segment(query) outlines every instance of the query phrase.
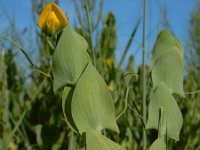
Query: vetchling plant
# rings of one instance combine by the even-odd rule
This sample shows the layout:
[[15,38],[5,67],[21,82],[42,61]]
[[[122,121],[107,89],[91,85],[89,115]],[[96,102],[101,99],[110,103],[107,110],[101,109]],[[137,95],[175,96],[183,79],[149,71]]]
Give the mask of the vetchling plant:
[[83,37],[82,37],[71,28],[70,23],[64,16],[64,15],[58,6],[53,3],[48,3],[42,12],[39,19],[39,24],[40,28],[49,36],[51,36],[63,29],[63,32],[59,39],[53,55],[53,66],[54,86],[54,90],[63,89],[62,107],[66,122],[70,126],[73,131],[77,133],[86,135],[86,146],[88,150],[122,150],[123,148],[119,145],[102,135],[103,129],[107,128],[116,132],[119,132],[115,117],[115,110],[113,100],[110,94],[107,86],[105,82],[96,70],[92,63],[89,55],[87,52],[88,47],[87,43]]
[[178,105],[177,104],[175,99],[173,95],[174,93],[178,94],[184,98],[183,85],[184,62],[183,59],[183,48],[179,40],[175,37],[171,35],[165,30],[164,30],[159,33],[153,50],[152,57],[152,74],[153,90],[152,97],[150,102],[149,107],[148,119],[146,127],[148,129],[154,129],[158,130],[158,137],[156,141],[151,145],[150,150],[164,150],[168,149],[168,140],[171,139],[178,141],[180,132],[183,122],[182,114]]
[[[87,52],[88,48],[88,45],[85,39],[73,30],[68,19],[65,16],[59,7],[53,3],[48,3],[41,13],[38,23],[39,26],[48,37],[49,42],[54,49],[53,60],[53,69],[54,91],[62,91],[62,109],[65,120],[71,129],[69,144],[67,148],[71,150],[76,149],[72,142],[74,132],[78,135],[82,135],[83,139],[86,139],[86,146],[87,150],[124,150],[124,147],[119,145],[108,138],[109,136],[105,129],[109,129],[119,133],[119,129],[116,123],[116,119],[127,110],[125,106],[123,110],[116,118],[115,115],[116,111],[114,105],[113,100],[109,92],[107,85],[94,66],[92,60]],[[183,123],[182,114],[174,98],[173,94],[178,94],[184,98],[183,85],[183,47],[176,37],[170,35],[167,31],[163,30],[158,36],[153,50],[152,59],[152,74],[153,90],[151,99],[149,106],[148,120],[146,125],[146,129],[154,129],[158,130],[158,137],[152,145],[151,144],[150,150],[162,150],[168,149],[168,141],[171,140],[179,141],[179,134]],[[115,23],[113,14],[108,14],[111,22],[110,26],[106,26],[104,34],[102,34],[103,40],[105,35],[113,36],[114,43],[103,43],[101,40],[101,49],[103,54],[105,54],[104,58],[111,67],[113,54],[106,53],[106,49],[109,48],[114,51],[116,43]],[[12,132],[13,136],[22,121],[27,111],[22,115],[22,118]],[[128,148],[132,149],[134,144],[135,144],[133,138],[130,138],[129,141],[133,141]],[[131,130],[132,123],[129,126],[129,138],[132,136]],[[126,87],[126,95],[129,95],[129,87]],[[5,147],[12,137],[11,135],[7,143],[6,141]],[[6,107],[5,112],[10,112],[8,111]],[[126,105],[130,107],[125,100]],[[111,83],[109,78],[108,83]],[[5,122],[10,122],[5,119]],[[29,147],[29,142],[26,146]]]

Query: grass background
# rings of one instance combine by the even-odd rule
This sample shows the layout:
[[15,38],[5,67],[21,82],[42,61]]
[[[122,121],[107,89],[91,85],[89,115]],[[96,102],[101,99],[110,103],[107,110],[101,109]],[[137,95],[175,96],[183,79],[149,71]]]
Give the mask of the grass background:
[[[0,149],[9,149],[13,150],[18,149],[69,149],[69,147],[74,147],[74,149],[84,149],[85,145],[85,138],[79,135],[73,134],[64,121],[61,106],[61,93],[53,93],[52,80],[41,74],[36,70],[32,68],[23,55],[12,45],[0,39],[0,56]],[[137,17],[133,18],[130,23],[122,20],[126,18],[124,15],[125,8],[108,12],[108,2],[104,2],[104,6],[100,4],[101,1],[90,0],[90,11],[92,26],[93,44],[97,65],[97,69],[106,81],[114,100],[116,108],[116,114],[119,114],[123,108],[125,94],[127,87],[127,83],[132,76],[135,80],[130,85],[130,90],[128,102],[128,106],[124,115],[117,121],[120,129],[120,134],[116,134],[106,130],[107,136],[118,143],[125,146],[129,150],[134,150],[142,149],[143,142],[142,137],[143,124],[141,120],[142,108],[142,76],[141,54],[141,46],[142,28],[141,13],[135,10],[130,9],[126,4],[122,4],[127,7],[129,14],[132,10]],[[149,61],[151,54],[151,49],[158,31],[163,27],[167,28],[172,33],[178,33],[178,37],[181,39],[185,49],[185,68],[184,89],[187,94],[185,100],[175,95],[182,112],[184,120],[184,124],[181,133],[179,142],[170,141],[168,146],[172,149],[196,150],[200,148],[200,105],[199,98],[200,94],[197,92],[200,88],[199,72],[200,70],[200,23],[200,5],[197,1],[188,14],[188,25],[185,26],[185,34],[181,34],[178,27],[173,26],[173,20],[169,17],[171,9],[175,12],[179,13],[179,9],[173,9],[181,5],[175,4],[166,11],[167,4],[161,4],[159,16],[162,16],[159,22],[159,26],[154,33],[153,27],[147,27],[151,36],[147,40],[147,47],[148,53],[147,58]],[[30,10],[30,16],[27,22],[31,21],[30,26],[25,25],[26,19],[22,20],[20,25],[14,15],[4,11],[2,18],[5,22],[0,22],[1,28],[0,33],[8,36],[26,49],[28,54],[36,65],[43,71],[51,75],[52,55],[53,51],[49,46],[46,38],[37,27],[37,21],[39,13],[47,1],[36,1],[32,0],[28,7]],[[70,18],[74,27],[87,41],[91,46],[91,43],[84,4],[76,0],[72,0],[67,8],[76,8]],[[147,93],[147,103],[149,100],[151,91],[150,68],[150,64],[146,65]],[[148,147],[157,136],[157,131],[148,131],[147,136],[147,145]],[[147,15],[148,22],[156,22],[153,18]],[[147,5],[147,12],[150,7],[154,8],[153,2],[151,5]],[[125,30],[121,30],[128,24],[132,25]],[[3,4],[5,11],[8,6]],[[22,13],[19,17],[24,18]],[[121,60],[123,65],[119,66]],[[59,0],[54,1],[59,4]],[[189,1],[186,6],[191,4]],[[63,9],[66,6],[61,5]],[[126,57],[123,59],[123,53]],[[60,4],[64,3],[60,0]],[[129,43],[133,43],[132,47]],[[139,6],[142,6],[142,2]],[[122,16],[117,15],[118,13]]]

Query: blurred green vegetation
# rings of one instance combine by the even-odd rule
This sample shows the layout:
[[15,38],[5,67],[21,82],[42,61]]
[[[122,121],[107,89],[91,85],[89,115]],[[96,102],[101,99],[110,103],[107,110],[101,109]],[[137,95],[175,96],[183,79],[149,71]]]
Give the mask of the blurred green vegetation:
[[[61,103],[61,91],[57,93],[53,93],[53,79],[46,76],[33,69],[26,61],[24,57],[20,57],[15,47],[7,44],[1,40],[0,53],[0,149],[21,150],[25,149],[30,150],[45,150],[53,149],[51,150],[66,149],[72,150],[81,149],[85,149],[85,137],[72,132],[65,122],[62,112]],[[127,63],[120,67],[123,62],[131,43],[137,30],[138,25],[134,26],[130,38],[127,42],[126,46],[122,51],[124,52],[119,61],[115,57],[118,38],[116,25],[118,18],[110,11],[104,19],[103,16],[103,0],[89,0],[90,5],[89,10],[92,20],[93,45],[92,46],[86,15],[86,7],[84,1],[73,0],[78,20],[74,28],[81,34],[94,49],[96,58],[96,67],[105,80],[109,88],[114,100],[116,108],[116,116],[123,110],[125,103],[124,99],[128,85],[130,89],[128,100],[128,106],[124,114],[117,120],[120,130],[120,135],[105,129],[105,135],[123,146],[128,150],[137,150],[142,149],[142,131],[144,126],[142,120],[141,114],[142,106],[142,65],[138,67],[135,66],[135,60],[134,56],[129,56]],[[179,150],[200,150],[200,93],[190,93],[190,91],[197,91],[200,87],[200,8],[200,3],[198,3],[191,16],[190,27],[188,30],[189,38],[186,47],[186,68],[184,84],[184,89],[186,93],[186,98],[177,97],[179,105],[183,114],[184,124],[181,133],[179,142],[169,141],[169,145],[170,149]],[[42,33],[36,30],[36,39],[31,38],[27,40],[35,40],[37,44],[33,48],[39,51],[35,60],[38,67],[44,72],[52,76],[51,70],[53,50],[49,46],[46,36]],[[32,8],[33,22],[37,25],[37,19],[40,12],[47,2],[46,0],[37,1],[32,0]],[[23,47],[23,38],[26,38],[27,34],[31,37],[30,33],[24,33],[22,29],[22,33],[13,35],[10,37]],[[151,94],[150,66],[146,66],[147,70],[147,101],[149,101]],[[148,147],[157,136],[157,131],[147,131],[148,143]],[[12,19],[10,24],[4,32],[6,36],[13,32],[16,32],[16,27]],[[54,0],[58,4],[60,0]],[[91,55],[91,49],[87,50]],[[30,42],[28,47],[32,47]],[[103,26],[99,25],[103,22]]]

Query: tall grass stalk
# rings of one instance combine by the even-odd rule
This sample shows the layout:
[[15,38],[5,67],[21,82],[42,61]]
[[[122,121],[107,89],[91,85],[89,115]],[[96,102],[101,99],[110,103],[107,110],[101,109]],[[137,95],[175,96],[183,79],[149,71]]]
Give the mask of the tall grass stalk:
[[[143,73],[143,78],[142,76],[143,80],[142,86],[143,92],[143,117],[145,125],[146,123],[146,117],[147,119],[146,114],[146,65],[145,67],[146,61],[146,50],[145,52],[146,46],[146,0],[144,0],[143,9],[143,39],[142,44],[143,48],[142,53],[142,61],[143,67],[142,65],[143,69],[142,67]],[[146,150],[147,137],[146,134],[145,127],[143,130],[143,150]]]
[[94,66],[96,67],[95,53],[94,50],[93,46],[92,33],[92,26],[90,17],[89,6],[88,0],[85,0],[86,7],[86,11],[87,19],[89,30],[90,41],[90,45],[92,56],[92,61]]
[[128,41],[125,47],[125,49],[124,49],[120,59],[118,67],[122,67],[121,66],[124,61],[128,51],[131,45],[131,44],[134,39],[134,37],[138,28],[140,21],[137,21],[136,25],[134,26],[132,32]]

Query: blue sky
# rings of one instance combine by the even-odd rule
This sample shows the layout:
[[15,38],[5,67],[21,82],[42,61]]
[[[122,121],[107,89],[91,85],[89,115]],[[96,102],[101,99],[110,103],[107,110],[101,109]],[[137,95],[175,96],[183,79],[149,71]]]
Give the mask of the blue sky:
[[[181,40],[183,44],[187,40],[188,28],[191,13],[194,8],[195,4],[198,0],[147,0],[147,34],[151,33],[147,40],[147,51],[150,52],[152,48],[155,41],[156,36],[162,28],[159,22],[162,18],[160,7],[166,5],[167,13],[167,17],[170,21],[170,25],[175,35]],[[128,39],[132,29],[135,23],[138,19],[142,17],[143,9],[143,0],[104,0],[104,16],[110,11],[112,11],[116,17],[117,23],[118,35],[117,58],[119,58],[122,52]],[[1,18],[4,17],[2,20],[6,18],[5,13],[12,17],[16,19],[16,24],[19,28],[30,27],[34,28],[38,28],[37,25],[33,24],[31,14],[31,0],[0,0],[0,5],[2,9],[0,11]],[[75,19],[73,3],[69,0],[60,0],[60,5],[63,11],[66,12],[71,20]],[[135,59],[137,65],[141,64],[141,49],[139,49],[139,44],[133,41],[131,48],[128,55],[135,54]],[[139,29],[136,34],[135,41],[142,43],[142,24],[141,22]],[[4,22],[0,21],[0,26],[2,30],[9,22],[5,21]],[[1,29],[0,33],[2,33]]]

